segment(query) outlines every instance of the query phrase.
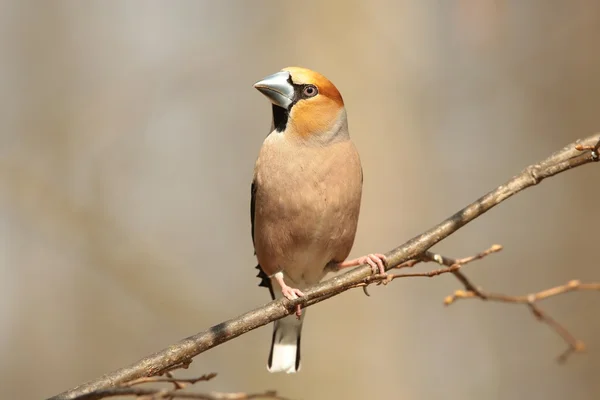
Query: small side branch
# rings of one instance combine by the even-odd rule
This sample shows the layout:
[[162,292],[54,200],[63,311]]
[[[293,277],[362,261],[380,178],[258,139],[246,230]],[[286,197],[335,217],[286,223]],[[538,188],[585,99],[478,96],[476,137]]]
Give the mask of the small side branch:
[[526,305],[530,310],[537,320],[546,324],[559,335],[567,343],[568,348],[557,357],[558,362],[563,363],[574,353],[586,351],[584,342],[576,338],[567,328],[541,309],[536,303],[547,298],[574,291],[600,291],[600,283],[582,283],[577,280],[573,280],[564,285],[558,286],[535,293],[523,296],[512,296],[484,291],[480,288],[475,286],[459,269],[463,266],[474,261],[479,260],[502,249],[502,245],[494,245],[488,249],[473,256],[457,259],[444,256],[427,251],[420,258],[407,261],[393,268],[396,269],[411,268],[422,262],[435,262],[446,267],[425,272],[393,274],[379,274],[368,277],[354,287],[362,287],[368,296],[367,287],[372,284],[387,284],[398,278],[419,277],[433,277],[452,272],[464,286],[465,290],[458,290],[452,295],[445,298],[444,305],[451,305],[459,299],[477,298],[483,300]]
[[201,381],[208,381],[216,377],[218,375],[216,373],[212,373],[208,374],[195,378],[184,379],[178,378],[174,378],[171,373],[166,373],[164,377],[160,376],[145,377],[126,382],[120,385],[122,387],[130,387],[142,384],[153,383],[169,383],[173,384],[175,389],[183,389],[189,385],[193,385]]
[[[182,389],[200,382],[211,380],[217,376],[215,372],[195,378],[175,378],[169,373],[165,373],[166,377],[158,376],[141,378],[123,383],[116,387],[105,389],[101,389],[76,397],[77,400],[98,400],[113,397],[135,397],[141,399],[155,400],[164,399],[189,399],[212,400],[245,400],[253,399],[286,400],[284,397],[278,396],[275,391],[269,391],[251,394],[245,393],[230,393],[214,392],[208,393],[186,392],[182,391]],[[146,385],[152,383],[164,383],[173,384],[173,389],[148,388],[138,387],[141,385]]]
[[447,297],[444,301],[444,305],[450,305],[461,299],[477,298],[499,302],[526,305],[537,319],[547,325],[557,333],[567,343],[568,348],[557,357],[558,362],[563,363],[567,360],[569,356],[575,353],[585,351],[585,346],[584,342],[578,339],[565,327],[541,309],[537,303],[542,300],[562,294],[574,291],[600,291],[600,283],[583,283],[577,280],[572,280],[566,284],[558,286],[535,293],[519,296],[509,296],[509,295],[480,291],[484,297],[471,291],[458,290],[454,294]]
[[151,389],[131,387],[114,387],[116,388],[103,389],[92,392],[88,394],[77,397],[78,400],[97,400],[105,398],[127,396],[153,400],[166,399],[187,399],[210,400],[247,400],[254,399],[287,400],[285,397],[278,396],[276,392],[270,391],[259,393],[223,393],[219,392],[203,393],[198,393],[159,389]]

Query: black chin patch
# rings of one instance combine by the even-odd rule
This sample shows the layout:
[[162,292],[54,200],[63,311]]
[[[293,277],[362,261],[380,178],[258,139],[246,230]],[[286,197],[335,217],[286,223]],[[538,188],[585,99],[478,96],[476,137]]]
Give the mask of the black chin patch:
[[290,105],[287,110],[274,104],[272,105],[273,113],[273,122],[275,130],[279,132],[284,132],[286,128],[289,117],[289,113],[291,112],[292,108],[298,101],[306,99],[315,95],[310,96],[304,95],[304,90],[307,86],[311,86],[317,89],[316,86],[307,84],[294,84],[290,75],[288,81],[294,88],[294,96]]
[[281,132],[285,131],[289,117],[289,111],[274,104],[272,105],[273,113],[273,121],[275,130]]

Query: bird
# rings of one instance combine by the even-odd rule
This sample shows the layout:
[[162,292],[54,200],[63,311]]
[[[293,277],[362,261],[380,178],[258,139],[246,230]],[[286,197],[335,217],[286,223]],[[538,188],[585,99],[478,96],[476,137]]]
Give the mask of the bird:
[[[374,273],[385,273],[385,254],[375,253],[353,259],[347,259],[355,239],[362,195],[363,172],[359,154],[349,135],[346,109],[341,95],[336,87],[324,76],[319,73],[303,67],[287,67],[255,83],[254,87],[272,102],[272,120],[270,132],[264,140],[255,163],[250,202],[252,239],[258,264],[259,286],[268,287],[272,299],[284,297],[292,301],[305,294],[301,291],[321,281],[327,273],[364,264],[370,265]],[[268,372],[294,373],[300,370],[300,341],[304,315],[298,306],[296,314],[274,321],[271,346],[267,364]]]

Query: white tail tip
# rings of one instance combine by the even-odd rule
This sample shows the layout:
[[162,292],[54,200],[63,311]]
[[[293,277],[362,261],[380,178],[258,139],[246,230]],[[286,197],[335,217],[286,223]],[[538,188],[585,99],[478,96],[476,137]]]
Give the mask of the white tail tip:
[[272,354],[272,358],[270,361],[270,365],[267,366],[268,371],[273,373],[277,372],[294,373],[300,370],[300,365],[296,369],[297,359],[297,351],[298,349],[296,344],[286,344],[278,343],[273,345]]

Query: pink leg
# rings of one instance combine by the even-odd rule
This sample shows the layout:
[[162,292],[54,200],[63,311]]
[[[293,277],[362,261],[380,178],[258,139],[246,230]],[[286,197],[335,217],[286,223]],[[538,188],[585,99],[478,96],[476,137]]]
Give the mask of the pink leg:
[[[304,296],[303,292],[296,288],[293,288],[287,285],[284,281],[282,272],[277,272],[273,277],[281,287],[283,296],[290,300],[294,300],[299,297]],[[301,306],[297,304],[296,309],[296,315],[299,320],[301,316]]]
[[381,274],[385,274],[385,269],[384,265],[386,258],[384,254],[374,253],[376,254],[370,254],[354,259],[350,260],[346,260],[342,262],[337,264],[338,269],[353,267],[361,265],[366,264],[370,265],[374,274],[378,272]]

